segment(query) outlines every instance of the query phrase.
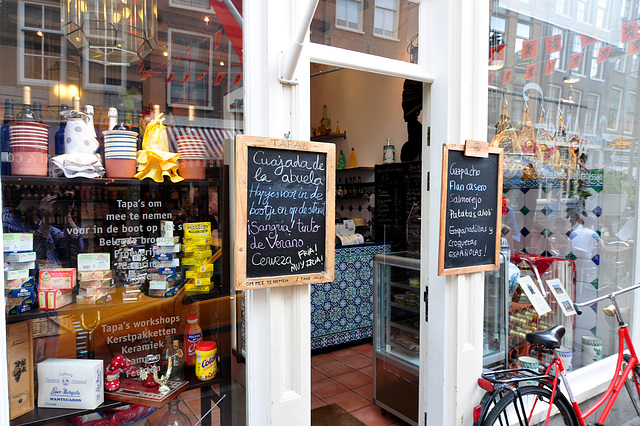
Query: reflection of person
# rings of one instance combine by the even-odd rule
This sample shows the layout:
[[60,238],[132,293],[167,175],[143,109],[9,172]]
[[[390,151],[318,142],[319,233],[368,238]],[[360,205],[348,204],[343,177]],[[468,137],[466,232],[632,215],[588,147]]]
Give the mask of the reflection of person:
[[77,227],[71,216],[72,205],[66,206],[66,212],[64,212],[64,223],[67,227],[64,231],[52,225],[57,212],[54,207],[61,195],[56,189],[40,200],[28,198],[25,192],[21,193],[22,198],[19,204],[12,211],[5,209],[3,216],[3,233],[28,233],[33,234],[33,248],[35,252],[39,267],[48,268],[58,268],[64,266],[70,266],[77,253],[82,252],[83,242]]

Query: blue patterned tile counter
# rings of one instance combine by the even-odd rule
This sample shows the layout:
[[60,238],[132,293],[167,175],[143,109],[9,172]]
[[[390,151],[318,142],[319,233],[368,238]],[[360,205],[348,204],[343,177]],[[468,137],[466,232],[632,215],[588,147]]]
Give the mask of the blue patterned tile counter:
[[386,253],[390,252],[391,248],[389,244],[366,244],[362,245],[336,248],[335,259],[335,280],[331,282],[315,284],[311,286],[311,350],[318,349],[372,337],[373,309],[373,258],[375,254]]

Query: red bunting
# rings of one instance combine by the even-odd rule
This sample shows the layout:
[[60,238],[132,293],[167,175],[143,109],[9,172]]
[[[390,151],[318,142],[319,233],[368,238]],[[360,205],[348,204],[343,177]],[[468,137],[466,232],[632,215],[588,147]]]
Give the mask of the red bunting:
[[561,36],[560,34],[557,35],[545,38],[545,53],[548,54],[556,52],[561,50],[562,45]]
[[492,85],[495,75],[495,73],[489,73],[488,76],[488,84],[491,85]]
[[506,84],[510,82],[512,77],[513,71],[512,69],[508,70],[505,70],[503,76],[503,84]]
[[536,69],[536,65],[534,64],[533,64],[526,67],[525,76],[525,80],[529,80],[534,78]]
[[548,75],[553,73],[554,72],[557,60],[558,59],[553,59],[546,62],[545,71],[545,75]]
[[197,78],[196,81],[198,81],[205,77],[207,74],[207,72],[201,72]]
[[235,76],[233,84],[234,86],[240,84],[242,80],[243,74],[244,73],[237,73]]
[[597,41],[595,38],[582,34],[580,35],[581,39],[581,47],[583,48],[587,46],[596,42]]
[[221,38],[222,32],[222,30],[219,30],[214,36],[214,50],[217,50],[219,46]]
[[222,72],[220,73],[218,73],[215,80],[214,85],[216,85],[216,86],[220,84],[224,78],[226,74],[227,73]]
[[597,63],[601,63],[606,61],[609,57],[612,47],[613,46],[606,46],[599,49],[598,56],[596,62]]
[[628,44],[627,47],[627,55],[631,55],[635,54],[640,53],[640,39],[636,39]]
[[171,74],[170,72],[167,78],[165,83],[167,83],[167,84],[171,82],[174,78],[176,74],[177,73],[173,72]]
[[182,84],[185,84],[190,78],[192,74],[193,73],[185,73],[182,80]]
[[622,24],[621,29],[621,42],[628,42],[639,38],[638,31],[638,21],[629,22]]
[[575,54],[571,56],[569,63],[569,69],[575,69],[580,67],[582,61],[583,55],[582,53],[578,53],[580,54]]
[[151,76],[153,72],[153,70],[152,69],[144,72],[141,78],[141,80],[145,80]]
[[504,61],[505,45],[499,45],[495,46],[491,46],[490,49],[490,53],[489,57],[490,61]]
[[529,40],[523,42],[522,49],[521,59],[531,59],[536,57],[537,55],[537,40]]

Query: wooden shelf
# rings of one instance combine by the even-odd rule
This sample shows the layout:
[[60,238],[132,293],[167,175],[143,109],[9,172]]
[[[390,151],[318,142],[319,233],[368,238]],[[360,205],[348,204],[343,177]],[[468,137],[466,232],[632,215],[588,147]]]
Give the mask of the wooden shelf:
[[315,136],[310,137],[311,141],[318,141],[322,142],[326,141],[330,141],[334,139],[338,139],[341,138],[346,139],[346,131],[342,133],[331,133],[323,135]]
[[357,167],[341,169],[336,169],[336,172],[348,172],[367,171],[374,171],[376,167],[370,166],[359,166]]

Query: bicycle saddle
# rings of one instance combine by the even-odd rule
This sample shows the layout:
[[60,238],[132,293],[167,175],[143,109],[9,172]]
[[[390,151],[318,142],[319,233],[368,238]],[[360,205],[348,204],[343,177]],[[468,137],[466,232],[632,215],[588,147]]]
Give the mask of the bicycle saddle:
[[566,330],[563,325],[558,325],[549,329],[532,332],[526,335],[526,341],[532,344],[540,345],[550,349],[558,349],[561,345],[560,340],[564,335]]

